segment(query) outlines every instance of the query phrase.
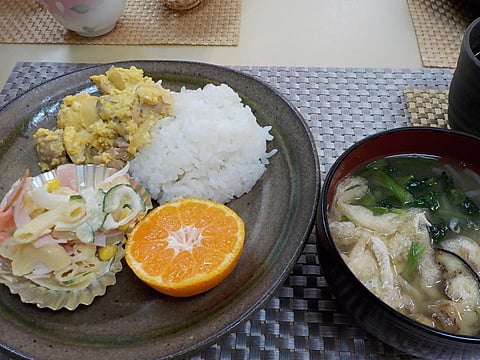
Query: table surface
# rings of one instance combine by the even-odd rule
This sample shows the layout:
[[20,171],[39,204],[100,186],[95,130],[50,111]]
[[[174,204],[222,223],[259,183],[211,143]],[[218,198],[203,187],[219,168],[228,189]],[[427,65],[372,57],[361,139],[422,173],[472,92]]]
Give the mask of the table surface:
[[[311,131],[318,151],[322,179],[341,152],[356,141],[375,132],[410,125],[404,91],[412,89],[447,90],[452,74],[452,69],[395,69],[373,68],[264,66],[240,66],[233,68],[254,76],[276,89],[301,112]],[[336,302],[324,278],[318,261],[314,234],[312,234],[301,255],[288,278],[265,305],[231,333],[201,352],[191,355],[192,359],[245,358],[275,358],[292,357],[298,359],[411,359],[409,355],[400,352],[369,335],[349,317]],[[82,64],[42,62],[19,62],[12,71],[0,95],[0,106],[11,100],[39,83],[82,67]]]
[[[239,46],[230,47],[188,46],[106,46],[84,45],[34,45],[0,44],[2,64],[0,68],[0,106],[36,84],[81,66],[73,63],[94,63],[136,59],[200,61],[230,66],[259,78],[278,90],[299,109],[310,127],[319,153],[322,177],[341,152],[355,141],[369,134],[393,127],[410,125],[403,92],[406,88],[432,88],[447,89],[451,76],[451,70],[423,69],[416,38],[406,0],[295,0],[243,0]],[[338,307],[322,275],[312,235],[290,276],[266,305],[232,333],[198,354],[191,355],[195,359],[242,358],[275,358],[290,357],[298,359],[412,359],[409,355],[403,354],[369,335]]]
[[0,44],[0,55],[2,62],[0,69],[0,88],[4,84],[17,61],[99,62],[152,59],[157,60],[187,60],[207,62],[223,65],[330,66],[374,67],[391,68],[417,68],[422,66],[415,33],[406,0],[364,0],[360,1],[346,0],[243,0],[242,7],[239,45],[222,47],[214,46],[111,46],[85,45],[38,45]]

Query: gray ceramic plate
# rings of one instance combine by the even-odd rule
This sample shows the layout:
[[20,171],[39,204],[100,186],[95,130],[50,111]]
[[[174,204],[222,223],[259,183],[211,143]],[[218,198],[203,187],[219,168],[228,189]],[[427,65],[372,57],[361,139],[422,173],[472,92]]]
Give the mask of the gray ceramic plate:
[[[67,310],[53,311],[22,303],[17,295],[11,295],[5,286],[0,287],[0,342],[5,353],[23,358],[63,359],[68,358],[88,359],[98,355],[103,359],[131,358],[142,359],[183,356],[207,346],[235,330],[235,326],[244,321],[264,304],[286,278],[298,258],[311,231],[318,200],[320,176],[317,153],[311,134],[299,113],[272,89],[252,77],[225,68],[207,64],[167,61],[135,61],[115,64],[123,67],[134,65],[156,80],[161,78],[165,87],[176,90],[183,86],[195,88],[211,83],[225,83],[231,86],[253,110],[261,126],[270,125],[275,138],[268,147],[278,149],[266,172],[251,192],[231,202],[230,206],[238,212],[246,224],[246,242],[243,254],[235,270],[222,284],[205,294],[190,298],[178,299],[162,295],[138,281],[127,267],[117,275],[117,284],[108,288],[105,296],[97,298],[91,306],[82,306],[71,312]],[[64,96],[82,91],[95,92],[88,76],[104,73],[112,64],[101,64],[63,76],[38,86],[0,110],[0,179],[1,197],[28,166],[34,175],[39,172],[32,135],[38,127],[53,127],[59,104]]]

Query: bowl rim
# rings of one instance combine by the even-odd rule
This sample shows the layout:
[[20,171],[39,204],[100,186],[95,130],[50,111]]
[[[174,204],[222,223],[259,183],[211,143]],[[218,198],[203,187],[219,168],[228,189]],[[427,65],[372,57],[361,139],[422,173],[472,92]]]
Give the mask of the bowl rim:
[[[400,132],[408,132],[415,131],[427,133],[431,132],[442,133],[446,136],[451,135],[470,138],[480,144],[480,137],[467,133],[459,131],[441,128],[424,126],[410,126],[386,130],[364,137],[349,147],[337,158],[328,171],[322,183],[322,187],[320,196],[319,207],[317,214],[317,227],[321,226],[325,235],[323,240],[333,250],[334,260],[342,267],[352,286],[377,307],[397,319],[403,324],[407,325],[440,337],[441,338],[474,345],[480,345],[480,337],[461,335],[445,332],[423,324],[414,320],[394,309],[380,299],[367,288],[361,282],[351,270],[340,255],[331,235],[327,217],[327,211],[329,206],[328,199],[328,192],[337,171],[345,159],[355,150],[369,142],[376,139]],[[321,236],[319,231],[317,231],[317,237]],[[317,238],[317,246],[319,241]],[[335,289],[331,290],[335,293]]]

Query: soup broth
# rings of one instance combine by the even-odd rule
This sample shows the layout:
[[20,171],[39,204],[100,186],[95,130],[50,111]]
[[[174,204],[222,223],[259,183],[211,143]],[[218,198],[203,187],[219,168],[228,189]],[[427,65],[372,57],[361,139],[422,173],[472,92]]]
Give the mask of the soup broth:
[[387,157],[368,164],[341,181],[337,186],[328,213],[330,232],[344,260],[350,269],[365,286],[387,304],[409,317],[426,325],[455,334],[478,336],[480,331],[480,225],[480,176],[469,168],[433,157],[413,155]]

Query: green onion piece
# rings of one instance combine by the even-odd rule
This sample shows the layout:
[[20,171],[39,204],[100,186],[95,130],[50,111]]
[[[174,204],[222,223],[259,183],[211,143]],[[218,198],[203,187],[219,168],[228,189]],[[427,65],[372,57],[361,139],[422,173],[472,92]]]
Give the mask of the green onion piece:
[[417,267],[420,258],[426,248],[425,244],[417,241],[413,241],[409,250],[407,262],[405,267],[400,274],[405,280],[410,281],[413,273]]

